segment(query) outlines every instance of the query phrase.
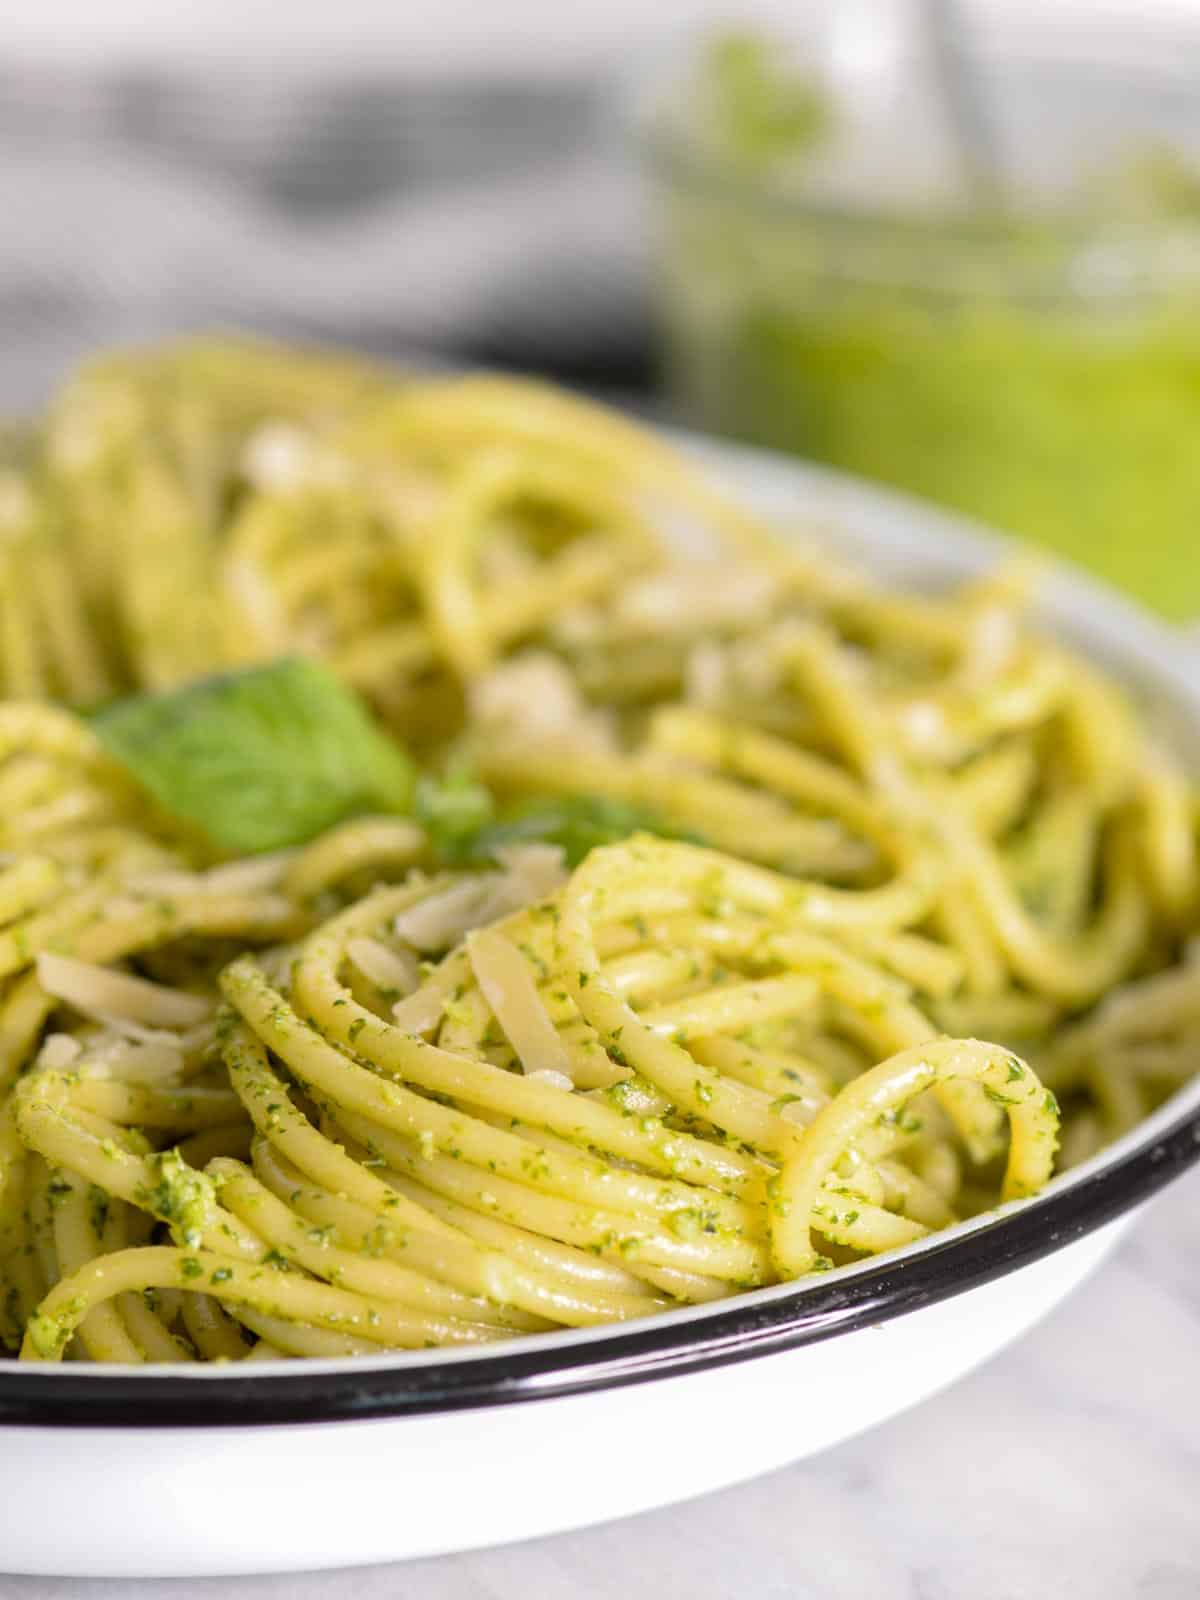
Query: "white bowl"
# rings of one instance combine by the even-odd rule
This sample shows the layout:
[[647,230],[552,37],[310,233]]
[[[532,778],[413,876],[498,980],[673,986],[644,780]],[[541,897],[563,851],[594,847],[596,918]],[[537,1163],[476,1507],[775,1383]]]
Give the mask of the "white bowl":
[[[1192,1084],[1116,1145],[1052,1184],[1040,1198],[958,1226],[895,1254],[815,1279],[627,1325],[519,1339],[496,1351],[424,1352],[348,1361],[255,1364],[250,1368],[29,1368],[0,1360],[0,1567],[10,1572],[105,1576],[206,1575],[304,1569],[420,1556],[540,1535],[651,1508],[732,1483],[823,1449],[921,1400],[985,1360],[1055,1306],[1109,1252],[1147,1198],[1200,1157],[1200,1082]],[[832,474],[733,446],[689,443],[747,499],[788,522],[819,527],[907,583],[934,584],[980,571],[996,558],[993,538],[921,504]],[[1178,636],[1083,576],[1055,568],[1042,593],[1043,620],[1151,695],[1192,755],[1200,748],[1200,665]]]

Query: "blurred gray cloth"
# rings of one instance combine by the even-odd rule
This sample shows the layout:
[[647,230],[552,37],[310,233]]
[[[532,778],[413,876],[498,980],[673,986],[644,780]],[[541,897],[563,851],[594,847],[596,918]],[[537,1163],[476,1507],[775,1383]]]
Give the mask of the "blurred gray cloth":
[[387,354],[440,353],[628,382],[645,345],[639,210],[632,158],[614,116],[611,83],[601,75],[570,81],[407,82],[401,77],[274,80],[265,70],[99,76],[6,67],[0,63],[0,412],[35,408],[74,360],[100,345],[188,329],[244,327],[285,336],[346,340]]

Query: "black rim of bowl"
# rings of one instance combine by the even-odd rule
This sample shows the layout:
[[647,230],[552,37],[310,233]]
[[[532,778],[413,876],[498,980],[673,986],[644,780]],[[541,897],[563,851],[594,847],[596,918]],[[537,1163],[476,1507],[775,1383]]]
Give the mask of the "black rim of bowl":
[[311,1370],[302,1362],[283,1374],[228,1369],[217,1379],[165,1373],[108,1374],[94,1367],[0,1371],[0,1424],[48,1427],[213,1427],[365,1420],[477,1409],[573,1395],[682,1375],[794,1349],[889,1320],[971,1290],[1056,1252],[1136,1207],[1200,1159],[1200,1108],[1193,1106],[1161,1130],[1087,1174],[1019,1207],[996,1221],[856,1272],[807,1283],[792,1294],[739,1297],[698,1318],[663,1317],[566,1347],[553,1337],[466,1360],[375,1368],[355,1357],[336,1370]]

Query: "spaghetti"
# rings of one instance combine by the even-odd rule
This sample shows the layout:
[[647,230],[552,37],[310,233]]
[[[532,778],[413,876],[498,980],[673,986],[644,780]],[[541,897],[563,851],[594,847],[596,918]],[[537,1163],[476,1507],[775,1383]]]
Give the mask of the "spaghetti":
[[[72,380],[41,431],[5,454],[0,487],[0,1338],[26,1360],[224,1361],[473,1344],[648,1315],[862,1260],[1027,1195],[1140,1120],[1193,1073],[1200,1033],[1200,973],[1189,947],[1200,885],[1193,785],[1111,681],[1024,621],[1025,577],[1009,572],[945,595],[904,595],[775,536],[650,433],[546,386],[490,377],[399,380],[340,358],[204,344],[109,359]],[[413,800],[396,754],[385,786],[345,786],[343,815],[290,806],[287,842],[239,856],[206,812],[240,798],[207,772],[204,806],[171,805],[175,768],[152,784],[80,709],[299,654],[323,660],[426,767]],[[223,748],[223,725],[171,759]],[[253,684],[236,709],[254,725]]]

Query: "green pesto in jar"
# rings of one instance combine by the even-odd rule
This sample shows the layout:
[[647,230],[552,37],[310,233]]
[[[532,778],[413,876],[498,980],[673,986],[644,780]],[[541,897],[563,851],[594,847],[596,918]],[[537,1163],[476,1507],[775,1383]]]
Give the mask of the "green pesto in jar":
[[[698,425],[805,456],[928,497],[1079,562],[1176,620],[1200,617],[1200,181],[1168,153],[1143,151],[1087,191],[1070,223],[997,214],[959,218],[824,210],[778,182],[770,151],[787,153],[783,109],[773,123],[763,104],[786,96],[797,129],[804,119],[775,59],[746,41],[725,40],[707,61],[704,108],[709,135],[663,165],[661,286],[669,381],[683,412]],[[818,143],[827,124],[811,110],[801,138]],[[749,130],[739,107],[758,105]]]

